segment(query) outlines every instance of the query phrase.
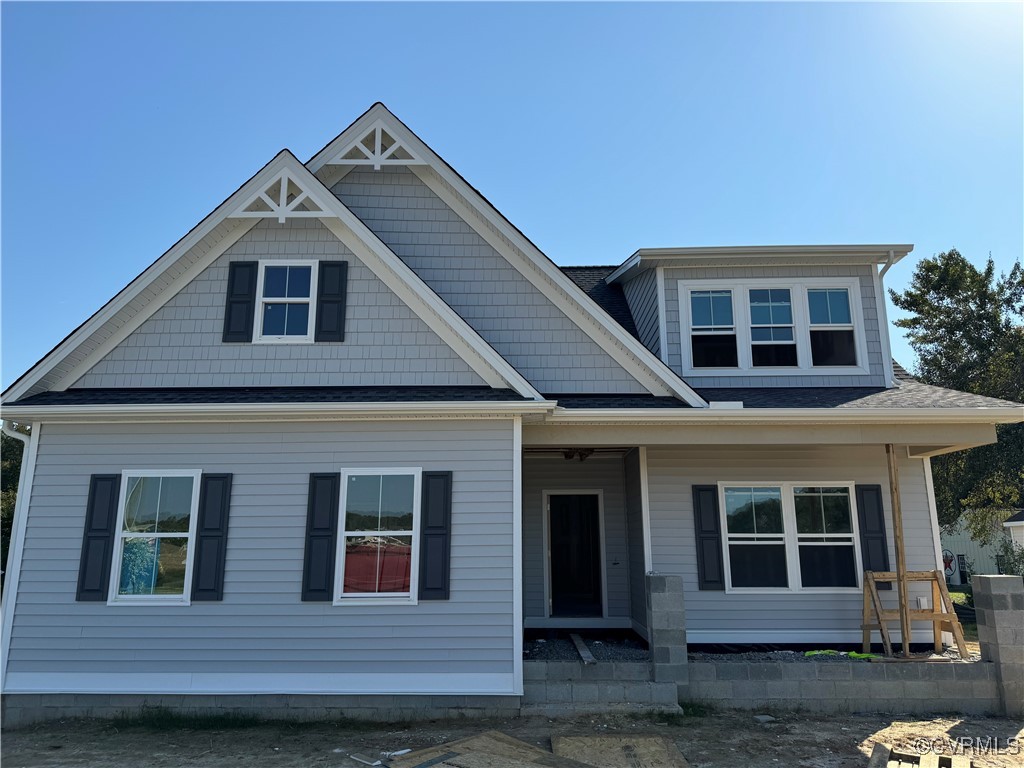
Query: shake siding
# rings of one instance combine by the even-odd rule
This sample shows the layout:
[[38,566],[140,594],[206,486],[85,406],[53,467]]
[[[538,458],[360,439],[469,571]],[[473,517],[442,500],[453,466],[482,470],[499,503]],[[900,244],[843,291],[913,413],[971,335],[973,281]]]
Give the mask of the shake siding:
[[[46,425],[41,435],[11,642],[9,673],[315,673],[484,673],[513,674],[512,421],[452,421],[324,424]],[[409,605],[352,607],[300,602],[309,472],[336,472],[341,468],[392,466],[454,471],[450,600]],[[74,602],[90,474],[120,472],[124,469],[192,468],[234,474],[223,601],[182,606],[132,606]]]
[[830,375],[762,376],[756,375],[714,376],[687,375],[686,380],[692,387],[793,387],[886,386],[882,338],[878,318],[877,300],[884,300],[876,297],[872,266],[841,266],[776,267],[666,268],[665,275],[666,312],[668,364],[677,374],[682,372],[682,343],[688,343],[688,339],[681,339],[678,280],[722,279],[723,283],[747,281],[755,284],[758,278],[793,278],[796,283],[802,278],[857,277],[859,281],[870,375]]
[[628,304],[641,341],[650,350],[656,355],[660,354],[660,346],[656,271],[652,269],[641,273],[637,277],[622,285],[623,291]]
[[524,615],[528,618],[541,618],[546,616],[544,601],[544,534],[543,491],[575,490],[586,491],[603,490],[608,617],[627,617],[629,613],[629,558],[625,514],[625,489],[622,459],[589,459],[585,461],[543,458],[526,458],[523,463],[523,577]]
[[[706,639],[710,633],[716,637],[735,631],[734,641],[756,642],[759,632],[764,642],[770,642],[770,632],[846,631],[851,642],[859,641],[862,605],[861,593],[728,594],[722,591],[702,591],[698,589],[692,501],[692,484],[714,484],[720,481],[756,482],[805,481],[809,482],[848,481],[882,484],[891,568],[896,566],[884,446],[807,447],[760,448],[732,447],[671,448],[653,447],[647,449],[652,527],[653,563],[655,572],[681,575],[684,579],[687,631],[692,642],[719,641]],[[922,460],[904,458],[900,463],[901,488],[908,570],[934,570],[937,564]],[[924,586],[911,584],[911,605],[917,606],[916,596],[929,594]],[[895,591],[881,593],[884,604],[895,609]]]
[[[331,233],[318,220],[294,218],[282,225],[270,220],[259,223],[75,383],[74,387],[141,387],[449,385],[480,385],[486,383]],[[222,331],[229,262],[304,258],[349,261],[345,341],[283,344],[222,343]]]
[[630,613],[635,626],[647,629],[645,562],[644,561],[644,541],[640,463],[640,451],[634,448],[625,458],[625,493],[627,533],[629,556]]
[[647,391],[468,225],[460,218],[408,169],[391,167],[380,170],[353,170],[332,188],[334,193],[381,239],[541,392],[634,393]]

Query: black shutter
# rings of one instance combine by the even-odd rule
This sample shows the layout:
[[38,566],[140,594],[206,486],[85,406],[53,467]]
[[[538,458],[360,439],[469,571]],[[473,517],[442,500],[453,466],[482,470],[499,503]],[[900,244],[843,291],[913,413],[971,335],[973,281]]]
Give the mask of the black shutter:
[[[871,485],[859,485],[855,487],[861,545],[862,566],[865,571],[890,571],[882,491],[881,485],[875,484]],[[892,590],[892,583],[877,583],[878,590]]]
[[219,601],[223,599],[223,589],[226,554],[228,519],[232,481],[232,474],[203,474],[201,480],[193,569],[192,601]]
[[316,313],[315,342],[340,342],[344,340],[348,262],[339,261],[321,261],[319,267]]
[[724,590],[725,586],[718,498],[718,488],[714,485],[693,485],[693,500],[699,590]]
[[90,482],[76,599],[80,601],[106,601],[108,596],[110,573],[114,542],[121,477],[117,475],[93,475]]
[[333,601],[336,545],[340,498],[340,474],[315,474],[310,474],[305,551],[301,600],[306,601]]
[[258,262],[230,262],[229,270],[222,341],[226,343],[251,342],[253,334],[258,266]]
[[423,472],[422,480],[421,536],[419,600],[449,600],[452,488],[453,472],[447,471]]

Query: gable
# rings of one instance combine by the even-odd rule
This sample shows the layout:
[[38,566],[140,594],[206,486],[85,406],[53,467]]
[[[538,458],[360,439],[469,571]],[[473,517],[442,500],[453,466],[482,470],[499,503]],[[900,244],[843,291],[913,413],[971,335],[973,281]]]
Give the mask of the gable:
[[645,393],[649,390],[619,364],[556,305],[406,167],[354,168],[332,187],[332,191],[357,216],[539,391],[546,393]]
[[[360,260],[316,218],[289,218],[283,225],[272,219],[262,220],[176,294],[170,300],[71,386],[78,388],[159,387],[344,386],[472,386],[486,384],[479,375]],[[224,343],[222,338],[229,263],[239,261],[307,260],[348,262],[345,341],[288,344]]]
[[[45,391],[60,391],[81,378],[138,329],[198,275],[261,221],[317,220],[341,242],[472,369],[490,388],[509,389],[528,399],[541,400],[540,394],[354,215],[289,151],[284,149],[187,234],[3,392],[6,404]],[[322,284],[333,288],[318,299],[321,313],[311,306],[309,317],[315,317],[316,337],[321,341],[343,341],[343,299],[344,268],[324,261],[316,272],[306,271],[307,305],[317,275],[326,275]],[[258,265],[230,261],[232,274],[248,278],[232,280],[231,321],[224,323],[223,342],[240,342],[252,339],[254,308],[258,286],[250,283]],[[150,348],[144,360],[159,361],[161,351]],[[276,371],[285,373],[293,367],[278,358]],[[280,336],[268,340],[293,345],[297,339]],[[306,341],[314,337],[312,324],[303,326]],[[370,353],[371,360],[383,357],[379,347]],[[288,242],[285,255],[298,246]],[[271,304],[282,304],[282,299],[272,299]],[[269,307],[279,314],[280,307]]]

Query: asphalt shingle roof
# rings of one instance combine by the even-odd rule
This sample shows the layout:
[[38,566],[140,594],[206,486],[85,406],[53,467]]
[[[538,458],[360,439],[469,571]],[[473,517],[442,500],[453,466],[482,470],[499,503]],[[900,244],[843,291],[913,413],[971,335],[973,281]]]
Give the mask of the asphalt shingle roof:
[[606,313],[635,338],[639,338],[635,323],[620,284],[607,284],[604,279],[615,270],[617,266],[568,266],[560,268],[569,278],[595,301]]
[[527,399],[510,389],[495,389],[485,386],[444,387],[411,386],[407,387],[262,387],[240,388],[162,388],[116,389],[85,388],[46,392],[23,399],[5,407],[14,408],[20,405],[144,405],[167,404],[270,404],[293,403],[374,403],[443,402],[521,402]]

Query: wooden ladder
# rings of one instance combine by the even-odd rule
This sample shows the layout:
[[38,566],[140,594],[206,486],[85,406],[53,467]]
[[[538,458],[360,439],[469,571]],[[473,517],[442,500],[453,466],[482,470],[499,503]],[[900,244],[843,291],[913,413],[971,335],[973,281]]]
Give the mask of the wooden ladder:
[[[955,613],[942,571],[908,571],[905,577],[907,582],[931,582],[932,604],[931,609],[912,609],[908,611],[911,621],[925,621],[933,624],[934,653],[943,653],[941,633],[947,631],[952,633],[961,657],[966,660],[968,656],[961,625]],[[871,630],[880,630],[885,656],[893,656],[887,623],[900,621],[899,610],[883,610],[876,584],[897,582],[896,572],[879,572],[865,571],[864,576],[863,621],[862,625],[863,641],[863,652],[870,652]],[[909,646],[909,638],[902,638],[905,652]]]

